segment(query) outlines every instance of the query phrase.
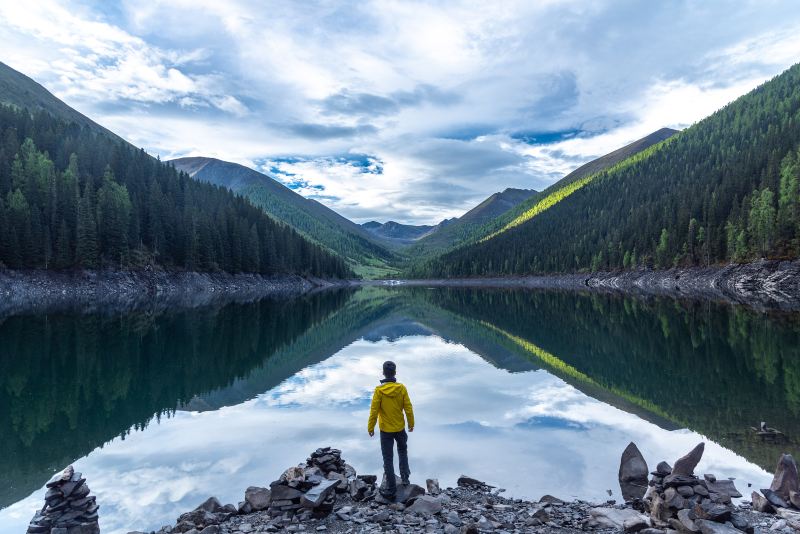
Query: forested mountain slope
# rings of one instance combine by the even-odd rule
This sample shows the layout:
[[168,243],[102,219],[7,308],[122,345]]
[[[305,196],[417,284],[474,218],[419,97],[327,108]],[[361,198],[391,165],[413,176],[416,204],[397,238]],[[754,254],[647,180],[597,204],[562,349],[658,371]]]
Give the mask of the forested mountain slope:
[[392,252],[377,242],[376,238],[363,228],[316,201],[303,197],[272,178],[242,165],[205,157],[187,157],[169,161],[177,170],[184,171],[197,180],[224,187],[247,198],[256,205],[275,218],[284,222],[323,246],[347,259],[351,265],[363,271],[365,267],[382,268],[395,257]]
[[703,264],[728,261],[747,261],[761,256],[797,257],[800,252],[800,162],[800,64],[795,66],[688,129],[600,173],[562,199],[544,208],[532,217],[484,241],[457,249],[415,269],[416,276],[459,276],[536,273]]
[[119,136],[96,123],[76,110],[72,108],[56,97],[41,85],[23,74],[0,62],[0,103],[17,108],[25,108],[33,112],[44,111],[53,116],[89,129],[93,132],[106,135],[118,141],[124,141]]
[[452,248],[473,238],[482,235],[482,228],[504,214],[514,209],[536,195],[537,191],[530,189],[507,188],[503,191],[493,194],[459,218],[449,221],[419,240],[407,253],[413,257],[423,257]]
[[0,266],[14,269],[139,268],[155,265],[177,269],[258,273],[265,274],[288,273],[344,278],[352,273],[340,259],[303,238],[293,230],[273,220],[249,202],[224,189],[196,181],[112,135],[48,94],[32,102],[29,110],[23,97],[34,82],[18,73],[10,77],[4,65],[0,102],[11,102],[14,106],[0,105]]

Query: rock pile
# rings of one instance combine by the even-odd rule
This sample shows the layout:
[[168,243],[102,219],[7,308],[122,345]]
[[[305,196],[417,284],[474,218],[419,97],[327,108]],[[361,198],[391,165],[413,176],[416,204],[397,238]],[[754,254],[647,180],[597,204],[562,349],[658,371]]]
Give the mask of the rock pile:
[[27,534],[99,534],[98,515],[98,507],[95,496],[90,496],[90,490],[80,472],[75,472],[73,467],[69,466],[63,471],[52,478],[46,485],[45,506],[35,514],[27,529]]
[[704,443],[700,443],[694,449],[674,463],[674,468],[665,462],[660,462],[651,477],[650,487],[644,501],[649,505],[651,523],[658,528],[669,528],[682,532],[724,532],[728,529],[750,530],[747,520],[738,513],[732,502],[732,498],[742,497],[731,479],[718,479],[712,474],[705,474],[702,479],[695,476],[694,471],[704,452]]
[[762,489],[760,494],[754,491],[752,495],[752,503],[754,510],[766,513],[776,513],[784,519],[788,525],[800,531],[800,478],[796,462],[790,454],[783,454],[778,462],[773,480],[769,488]]

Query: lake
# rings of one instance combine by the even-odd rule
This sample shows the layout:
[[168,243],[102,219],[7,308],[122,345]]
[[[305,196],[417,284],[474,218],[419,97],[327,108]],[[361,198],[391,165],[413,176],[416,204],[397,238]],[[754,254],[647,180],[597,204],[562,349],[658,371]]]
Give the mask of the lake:
[[[498,289],[363,288],[356,290],[330,290],[297,298],[185,310],[141,310],[129,313],[12,316],[0,321],[0,533],[20,533],[43,500],[44,485],[53,473],[72,463],[84,474],[100,505],[100,525],[104,534],[157,529],[212,495],[236,505],[248,485],[266,485],[319,446],[334,445],[359,473],[381,474],[379,442],[365,433],[369,402],[384,360],[393,359],[414,403],[417,426],[409,441],[412,482],[436,476],[444,488],[465,473],[507,490],[506,495],[537,499],[544,494],[598,501],[621,498],[616,476],[622,451],[631,440],[638,444],[652,470],[660,459],[672,462],[702,440],[708,443],[699,471],[734,478],[742,494],[767,486],[780,453],[800,451],[800,314],[766,313],[718,304],[563,292]],[[749,429],[761,421],[786,432],[788,443],[763,442]]]

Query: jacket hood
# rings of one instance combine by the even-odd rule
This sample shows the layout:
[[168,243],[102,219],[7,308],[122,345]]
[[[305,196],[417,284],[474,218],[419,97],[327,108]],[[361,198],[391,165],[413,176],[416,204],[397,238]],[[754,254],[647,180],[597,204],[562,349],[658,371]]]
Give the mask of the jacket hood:
[[376,388],[384,395],[391,397],[399,396],[402,392],[404,387],[401,383],[393,382],[385,382]]

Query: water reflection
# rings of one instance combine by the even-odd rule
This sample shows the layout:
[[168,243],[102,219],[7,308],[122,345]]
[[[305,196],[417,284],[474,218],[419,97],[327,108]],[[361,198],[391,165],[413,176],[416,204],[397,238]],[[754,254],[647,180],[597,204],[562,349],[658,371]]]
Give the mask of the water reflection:
[[[501,485],[517,496],[537,497],[544,493],[604,500],[614,490],[619,455],[630,439],[637,442],[650,463],[679,456],[705,435],[721,445],[709,444],[702,468],[760,486],[770,479],[760,465],[771,469],[780,448],[796,449],[795,442],[780,446],[759,443],[745,429],[751,418],[761,418],[797,437],[798,318],[768,317],[738,309],[655,300],[644,302],[613,297],[519,291],[371,289],[353,293],[325,293],[290,302],[270,302],[148,317],[85,317],[13,318],[0,325],[0,341],[14,351],[0,357],[2,387],[3,485],[8,507],[0,512],[0,532],[19,532],[43,497],[40,487],[52,471],[77,458],[101,504],[101,525],[105,533],[159,527],[211,494],[235,503],[247,485],[265,484],[320,444],[336,444],[361,472],[379,472],[378,446],[364,432],[369,398],[383,359],[395,359],[411,392],[420,421],[411,441],[412,479],[436,475],[450,485],[462,471]],[[57,438],[66,429],[74,429],[75,440]],[[147,426],[149,418],[159,413],[171,415]],[[69,370],[77,367],[93,369],[89,374]],[[57,412],[78,414],[70,420]]]

